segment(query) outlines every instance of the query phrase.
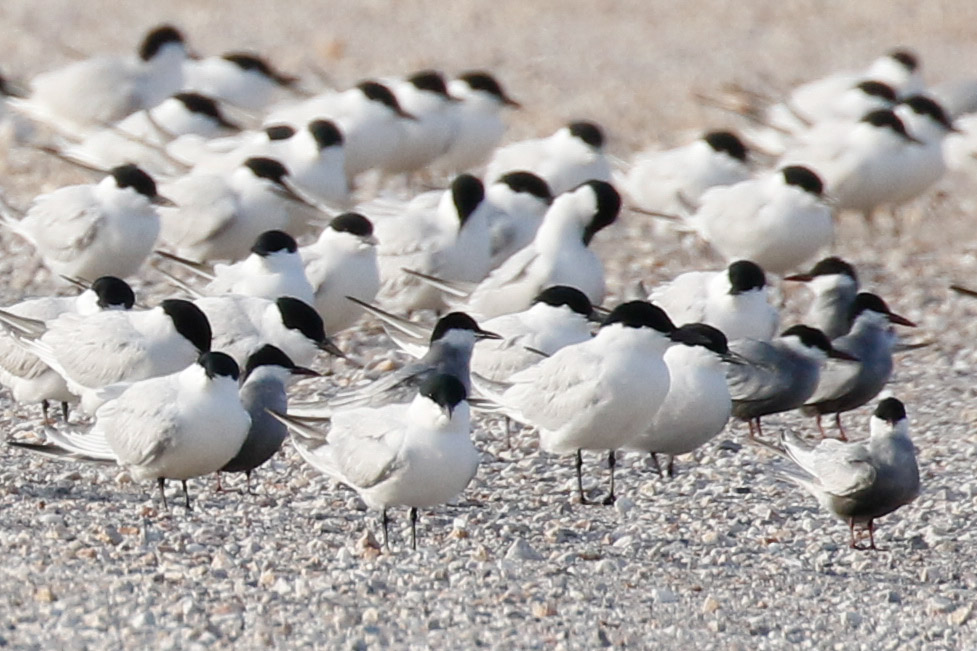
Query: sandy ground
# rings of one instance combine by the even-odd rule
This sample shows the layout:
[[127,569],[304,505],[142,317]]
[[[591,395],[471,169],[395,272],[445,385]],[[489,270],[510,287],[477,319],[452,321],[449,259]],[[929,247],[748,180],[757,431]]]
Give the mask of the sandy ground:
[[[847,551],[843,528],[797,494],[763,478],[763,459],[711,446],[676,482],[662,486],[639,461],[623,471],[622,484],[633,489],[631,506],[591,513],[568,500],[569,464],[538,455],[529,434],[516,450],[504,450],[487,429],[476,435],[488,461],[460,506],[426,519],[427,547],[417,554],[361,558],[355,543],[366,525],[356,500],[316,479],[289,451],[271,469],[257,500],[206,493],[195,515],[151,516],[148,492],[110,473],[59,466],[11,453],[0,476],[0,545],[8,558],[0,569],[0,645],[27,648],[339,646],[650,647],[776,648],[791,645],[826,648],[967,648],[976,645],[973,570],[975,501],[973,376],[976,305],[947,295],[951,280],[974,283],[977,182],[956,176],[902,212],[902,235],[894,236],[889,222],[870,232],[856,219],[841,220],[836,251],[855,261],[867,285],[877,288],[893,307],[922,325],[913,337],[938,343],[902,358],[892,386],[910,408],[927,490],[918,503],[882,525],[888,551],[870,558]],[[624,159],[645,145],[679,143],[708,128],[743,124],[695,98],[731,83],[773,94],[836,69],[856,67],[897,45],[916,49],[931,84],[973,75],[977,52],[977,4],[963,1],[621,2],[416,1],[142,3],[4,0],[0,8],[1,71],[22,79],[86,53],[129,50],[149,26],[167,20],[182,27],[196,51],[256,50],[316,85],[315,69],[340,88],[366,78],[435,67],[450,73],[472,68],[491,69],[525,108],[511,115],[510,138],[547,134],[570,119],[592,118],[608,130],[610,151]],[[620,225],[597,237],[616,296],[638,279],[650,285],[684,270],[717,264],[695,249],[664,258],[641,218],[626,214]],[[37,155],[14,152],[0,182],[15,203],[84,176]],[[0,294],[7,300],[51,290],[44,274],[34,278],[25,245],[4,234]],[[2,420],[12,434],[31,430],[34,411],[2,397]],[[365,357],[383,354],[374,330],[363,328],[340,341]],[[148,276],[141,287],[159,294],[162,285]],[[793,292],[787,303],[803,304],[804,294]],[[867,407],[850,418],[864,423]]]

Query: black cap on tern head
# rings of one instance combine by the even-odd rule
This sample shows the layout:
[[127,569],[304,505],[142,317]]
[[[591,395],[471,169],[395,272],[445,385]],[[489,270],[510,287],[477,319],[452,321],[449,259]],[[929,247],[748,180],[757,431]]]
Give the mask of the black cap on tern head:
[[208,377],[212,379],[219,377],[228,377],[236,381],[240,375],[240,370],[238,365],[234,359],[225,353],[219,352],[205,352],[198,358],[197,363],[203,367]]
[[874,413],[875,417],[891,424],[895,424],[900,421],[906,419],[907,415],[903,403],[899,400],[892,397],[881,400]]
[[171,319],[177,332],[190,342],[201,353],[209,351],[211,347],[212,331],[209,321],[203,311],[192,302],[181,299],[167,299],[161,302],[160,307]]
[[595,123],[588,121],[576,121],[567,125],[569,132],[575,137],[581,140],[596,150],[604,146],[604,135],[602,129]]
[[284,177],[288,175],[288,171],[283,164],[276,160],[265,157],[253,157],[248,159],[244,162],[244,166],[250,169],[257,177],[269,180],[279,185],[284,185]]
[[745,162],[747,157],[747,148],[738,136],[729,131],[713,131],[706,134],[703,138],[715,152],[723,152],[735,159]]
[[730,284],[729,295],[736,295],[755,289],[761,288],[766,285],[766,277],[762,268],[754,262],[747,260],[741,260],[731,263],[728,268],[727,273]]
[[470,216],[478,207],[484,199],[484,186],[479,179],[469,174],[462,174],[455,178],[450,187],[453,202],[460,219],[461,225],[465,223]]
[[589,318],[593,312],[593,308],[591,302],[583,292],[576,288],[567,286],[553,286],[544,290],[534,298],[533,303],[544,303],[553,307],[567,306],[574,312]]
[[112,276],[103,276],[92,282],[91,289],[97,296],[97,305],[103,309],[122,306],[127,311],[135,305],[135,295],[129,284],[122,279]]
[[675,326],[664,310],[650,302],[637,300],[624,303],[616,307],[609,315],[601,327],[605,327],[615,324],[620,324],[625,327],[636,328],[647,327],[652,328],[662,333],[669,335],[675,331]]
[[239,130],[240,127],[230,122],[226,119],[217,103],[211,98],[199,93],[191,92],[179,92],[172,97],[183,104],[189,112],[207,116],[214,120],[218,125],[230,129]]
[[596,198],[596,209],[593,217],[585,229],[582,236],[584,244],[588,245],[595,234],[615,221],[619,213],[621,205],[621,196],[612,185],[606,182],[597,180],[590,180],[578,187],[588,186],[593,192]]
[[893,103],[897,100],[897,96],[893,88],[889,85],[882,82],[871,80],[859,82],[855,87],[867,95],[881,98]]
[[504,91],[496,79],[489,73],[485,71],[478,70],[466,72],[457,77],[466,83],[472,89],[490,94],[494,96],[505,105],[516,108],[521,107],[519,103],[509,97]]
[[810,169],[806,167],[797,165],[791,165],[781,169],[785,184],[796,186],[813,195],[820,197],[823,191],[823,183],[819,176]]
[[855,298],[851,310],[851,319],[853,320],[866,311],[870,311],[887,316],[890,322],[913,327],[916,325],[907,319],[897,314],[893,313],[883,299],[875,294],[867,292],[860,292]]
[[313,376],[319,374],[309,369],[297,366],[290,357],[279,348],[270,344],[266,344],[248,356],[245,366],[242,381],[247,379],[255,369],[265,366],[276,366],[291,371],[293,375],[300,375]]
[[470,330],[476,333],[484,332],[473,318],[467,314],[462,312],[452,312],[439,319],[434,328],[430,340],[432,343],[442,338],[449,330]]
[[810,272],[789,277],[787,279],[809,280],[818,276],[839,275],[845,275],[857,282],[857,273],[852,265],[837,256],[831,256],[821,260],[814,265]]
[[373,226],[369,219],[359,213],[351,212],[347,212],[334,217],[330,222],[329,227],[333,230],[339,232],[347,232],[360,237],[367,237],[373,234]]
[[425,380],[419,387],[419,394],[428,398],[446,410],[450,415],[456,406],[467,398],[467,393],[463,384],[457,377],[447,374],[437,374]]
[[860,119],[861,122],[865,122],[879,128],[887,128],[907,139],[911,139],[901,119],[892,111],[888,109],[880,109],[870,112]]
[[294,254],[297,250],[297,244],[294,238],[289,234],[279,230],[270,230],[260,234],[251,248],[251,252],[263,257],[270,255],[277,252],[286,251]]
[[727,338],[721,331],[714,327],[701,323],[692,323],[683,325],[677,328],[672,336],[673,341],[689,346],[701,346],[720,355],[725,355],[729,352]]
[[275,70],[269,63],[259,56],[249,53],[240,53],[236,52],[223,54],[222,58],[236,65],[243,71],[253,71],[258,73],[282,86],[290,86],[296,82],[297,78],[289,75],[285,75]]
[[806,348],[817,348],[829,355],[833,350],[830,341],[826,335],[819,329],[804,325],[796,325],[787,329],[780,334],[781,338],[792,336],[797,337]]
[[270,141],[280,141],[289,139],[295,135],[296,131],[291,125],[272,125],[264,128],[264,132]]
[[356,87],[369,99],[383,104],[399,115],[404,116],[409,116],[402,108],[392,91],[384,85],[375,81],[367,80],[359,83]]
[[154,180],[145,172],[137,166],[133,164],[126,164],[112,168],[109,172],[114,179],[119,189],[130,188],[150,199],[154,199],[157,195],[157,189]]
[[889,52],[888,56],[902,64],[910,73],[916,71],[919,65],[918,57],[910,50],[903,48],[898,48]]
[[180,31],[171,25],[161,25],[148,32],[144,38],[139,49],[139,57],[144,61],[148,61],[156,56],[156,55],[165,45],[173,43],[184,44],[184,39]]
[[311,121],[308,125],[308,130],[313,137],[320,151],[329,147],[338,146],[344,144],[344,139],[342,133],[337,125],[332,120],[319,119]]
[[324,324],[321,317],[312,306],[299,299],[292,297],[284,296],[276,299],[275,303],[279,311],[283,324],[286,328],[299,331],[308,339],[318,344],[323,344],[328,341],[324,329]]
[[900,102],[910,107],[915,114],[929,116],[932,120],[943,126],[946,130],[955,130],[955,128],[941,105],[936,101],[930,97],[916,94],[904,99]]
[[553,198],[551,190],[548,184],[540,177],[532,172],[517,170],[505,174],[498,178],[497,183],[505,183],[513,192],[520,193],[526,193],[543,200],[547,203],[551,202]]
[[413,74],[407,78],[407,81],[417,89],[431,92],[446,98],[450,98],[444,78],[440,72],[433,70],[424,70]]

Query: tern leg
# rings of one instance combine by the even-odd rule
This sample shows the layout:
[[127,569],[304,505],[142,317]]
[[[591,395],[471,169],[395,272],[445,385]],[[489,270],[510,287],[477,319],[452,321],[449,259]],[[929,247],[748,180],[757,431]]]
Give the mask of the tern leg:
[[828,437],[824,430],[822,422],[822,416],[820,413],[816,415],[816,424],[818,429],[822,440]]
[[667,475],[670,479],[674,477],[675,473],[675,469],[674,465],[675,455],[668,455]]
[[603,501],[603,505],[611,505],[616,501],[615,490],[615,479],[614,475],[616,464],[616,456],[614,450],[610,450],[608,454],[608,466],[610,473],[610,493]]
[[504,426],[506,445],[507,449],[511,449],[512,446],[511,441],[511,424],[509,416],[504,416]]
[[841,420],[841,412],[837,412],[835,415],[835,421],[837,428],[839,432],[839,436],[840,440],[844,441],[848,441],[846,433],[842,425]]
[[878,551],[878,549],[875,544],[874,539],[874,520],[869,518],[868,524],[868,528],[869,536],[870,540],[869,549],[873,550]]
[[157,483],[162,500],[164,508],[168,511],[168,505],[165,492],[165,479],[161,477],[157,478]]
[[663,473],[657,457],[657,453],[651,452],[650,455],[654,468],[657,473],[659,478],[663,478]]
[[68,423],[69,415],[69,403],[65,401],[62,401],[61,404],[62,415],[64,420],[64,423]]
[[381,523],[383,535],[383,547],[389,550],[389,539],[388,532],[389,518],[386,507],[383,507],[381,515]]
[[411,546],[412,550],[417,550],[416,531],[416,527],[418,516],[418,512],[416,507],[411,507],[410,510],[411,534]]
[[216,479],[217,477],[215,492],[223,492],[222,480],[222,476],[219,470],[216,474]]
[[251,480],[253,470],[246,470],[246,492],[250,495],[254,495],[254,492],[252,491]]
[[850,549],[860,549],[856,543],[855,532],[855,523],[854,519],[849,519],[850,539]]
[[185,500],[185,507],[188,511],[192,510],[188,488],[186,480],[181,480],[182,487],[184,492]]
[[48,413],[50,405],[48,399],[43,399],[41,402],[43,422],[47,425],[53,424],[49,417]]
[[756,431],[757,437],[762,437],[761,417],[758,417],[754,420],[756,420]]
[[581,503],[584,504],[588,504],[589,502],[584,493],[582,481],[582,467],[583,463],[582,456],[582,452],[579,448],[576,452],[576,460],[575,465],[576,469],[578,490]]

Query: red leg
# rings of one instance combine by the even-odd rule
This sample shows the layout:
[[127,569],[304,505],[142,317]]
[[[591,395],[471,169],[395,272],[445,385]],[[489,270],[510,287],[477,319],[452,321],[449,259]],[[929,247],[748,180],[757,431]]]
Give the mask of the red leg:
[[816,424],[821,437],[821,439],[825,439],[827,436],[823,428],[822,422],[822,418],[821,414],[816,414]]

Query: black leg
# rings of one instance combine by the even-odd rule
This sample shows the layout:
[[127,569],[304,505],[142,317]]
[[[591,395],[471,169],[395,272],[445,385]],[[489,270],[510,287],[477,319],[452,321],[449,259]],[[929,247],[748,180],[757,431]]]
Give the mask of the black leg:
[[253,495],[255,494],[252,489],[251,478],[252,478],[253,470],[245,470],[246,476],[246,490],[248,495]]
[[578,449],[576,452],[576,463],[575,463],[577,478],[578,490],[581,503],[586,504],[589,502],[584,493],[582,481],[582,467],[583,463],[582,456],[582,451]]
[[504,420],[505,436],[507,450],[512,448],[511,440],[511,422],[509,416],[504,416]]
[[751,440],[756,440],[756,437],[754,425],[754,420],[747,420],[749,431],[748,438]]
[[650,456],[652,460],[653,466],[659,478],[663,478],[663,473],[656,453],[652,452],[651,451]]
[[70,408],[68,402],[62,401],[61,403],[61,407],[63,418],[65,423],[68,423],[69,415],[69,410]]
[[822,416],[820,413],[816,415],[816,424],[821,437],[821,439],[825,439],[827,436],[823,428],[822,421]]
[[411,546],[412,550],[417,550],[416,537],[416,527],[418,516],[418,512],[416,507],[411,507],[410,510],[411,534]]
[[841,412],[837,412],[835,415],[835,422],[839,432],[839,438],[843,441],[848,441],[847,436],[841,422]]
[[675,467],[674,463],[675,457],[674,455],[668,455],[669,457],[667,468],[667,475],[670,479],[675,477]]
[[192,510],[188,488],[186,480],[181,480],[182,486],[184,492],[185,498],[185,506],[187,510]]
[[159,490],[163,503],[164,509],[168,510],[168,505],[165,492],[165,479],[160,476],[157,480]]
[[615,488],[615,478],[616,456],[614,450],[610,450],[608,454],[608,466],[610,474],[610,493],[603,501],[603,505],[611,505],[616,501]]
[[48,399],[43,399],[41,403],[42,409],[42,415],[44,424],[49,424],[50,422],[48,414],[49,408],[50,407]]
[[383,547],[389,550],[389,536],[388,531],[389,519],[387,509],[383,508],[381,516],[381,523],[383,535]]
[[762,432],[761,421],[760,417],[756,417],[756,427],[757,437],[762,437]]
[[216,476],[216,492],[223,492],[222,480],[222,476],[221,471],[217,471]]

